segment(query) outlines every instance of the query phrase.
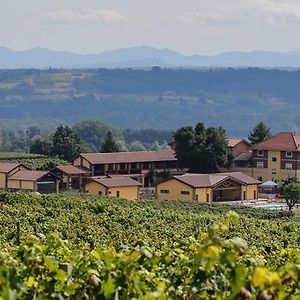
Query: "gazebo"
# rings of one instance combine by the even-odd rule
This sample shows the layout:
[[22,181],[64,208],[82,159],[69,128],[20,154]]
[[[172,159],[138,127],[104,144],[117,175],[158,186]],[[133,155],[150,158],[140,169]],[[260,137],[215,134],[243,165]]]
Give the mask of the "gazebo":
[[269,180],[271,181],[267,181],[261,184],[260,187],[261,193],[268,194],[276,194],[277,192],[277,188],[278,184],[276,182]]

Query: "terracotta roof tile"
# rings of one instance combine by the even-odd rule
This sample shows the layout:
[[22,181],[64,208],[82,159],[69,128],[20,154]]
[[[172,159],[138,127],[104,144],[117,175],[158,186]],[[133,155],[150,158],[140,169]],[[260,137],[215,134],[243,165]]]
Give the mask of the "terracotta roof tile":
[[8,178],[10,180],[18,180],[31,181],[35,181],[43,177],[49,173],[50,172],[44,171],[38,171],[26,170],[22,170],[17,172]]
[[253,178],[241,172],[231,172],[227,173],[223,173],[205,174],[186,174],[179,176],[172,177],[195,188],[208,187],[212,187],[217,184],[226,179],[230,179],[231,178],[240,182],[247,185],[250,184],[259,184],[260,182]]
[[135,180],[130,178],[123,178],[119,177],[117,178],[92,178],[92,180],[101,184],[104,186],[109,187],[121,187],[138,186],[142,186],[142,184]]
[[0,163],[0,173],[8,173],[10,172],[19,166],[21,165],[18,163],[7,163],[3,162],[5,163]]
[[69,175],[74,175],[89,174],[92,172],[86,169],[81,168],[70,165],[62,165],[60,166],[56,166],[56,170],[57,169]]
[[275,135],[269,139],[262,142],[258,144],[253,146],[254,151],[255,150],[264,150],[269,151],[267,150],[288,151],[300,151],[300,136],[293,132],[282,132]]
[[177,159],[173,150],[162,150],[160,151],[141,151],[129,152],[107,153],[82,153],[81,156],[91,163],[93,164],[116,163],[124,163],[147,162],[171,161],[176,161]]

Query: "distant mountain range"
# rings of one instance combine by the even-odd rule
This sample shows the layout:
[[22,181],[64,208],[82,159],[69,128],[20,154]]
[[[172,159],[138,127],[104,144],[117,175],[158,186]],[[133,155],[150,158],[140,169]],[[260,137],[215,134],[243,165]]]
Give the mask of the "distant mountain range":
[[259,51],[245,52],[229,52],[216,55],[184,55],[169,49],[159,49],[152,47],[142,46],[138,47],[111,50],[103,52],[99,54],[78,54],[70,52],[54,51],[43,48],[35,48],[25,51],[14,51],[4,47],[0,47],[0,68],[47,68],[51,67],[56,68],[97,68],[101,67],[108,68],[146,68],[156,66],[175,68],[182,67],[198,68],[203,67],[251,67],[274,68],[300,68],[300,50],[282,53],[276,52]]

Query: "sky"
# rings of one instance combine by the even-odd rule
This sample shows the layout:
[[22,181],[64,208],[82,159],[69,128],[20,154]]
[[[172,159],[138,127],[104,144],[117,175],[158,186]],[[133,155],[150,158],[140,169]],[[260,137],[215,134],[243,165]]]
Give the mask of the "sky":
[[146,45],[161,48],[169,48],[185,54],[214,54],[222,52],[263,50],[270,51],[288,51],[300,49],[300,0],[150,0],[22,0],[0,0],[0,45],[16,50],[25,50],[35,47],[43,47],[55,50],[73,51],[79,53],[99,53],[106,50]]

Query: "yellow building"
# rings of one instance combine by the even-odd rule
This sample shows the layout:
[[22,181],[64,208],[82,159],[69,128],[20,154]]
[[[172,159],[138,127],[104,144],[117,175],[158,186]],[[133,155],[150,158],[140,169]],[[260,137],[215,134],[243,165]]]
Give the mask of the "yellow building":
[[258,186],[260,182],[240,172],[234,172],[230,173],[200,174],[192,174],[190,173],[179,176],[175,176],[156,185],[156,196],[158,200],[178,200],[191,201],[191,200],[204,203],[208,203],[225,201],[246,200],[250,200],[257,199],[258,195]]
[[284,181],[288,179],[293,179],[300,180],[300,136],[292,132],[282,132],[265,141],[253,146],[251,152],[242,154],[234,160],[234,171],[240,171],[247,174],[252,177],[256,178],[261,181],[265,182],[270,180],[276,182],[280,187]]
[[104,195],[108,196],[121,198],[129,200],[135,200],[139,199],[139,193],[141,185],[139,182],[130,178],[123,177],[103,178],[99,177],[95,177],[90,179],[92,180],[86,184],[85,188],[85,192],[89,194],[96,195]]
[[6,189],[9,191],[26,191],[30,192],[49,193],[58,193],[58,179],[52,174],[50,172],[44,171],[20,170],[7,178],[7,184]]
[[6,189],[7,187],[7,181],[8,177],[12,175],[21,170],[27,170],[27,168],[21,164],[17,163],[0,163],[0,189]]

